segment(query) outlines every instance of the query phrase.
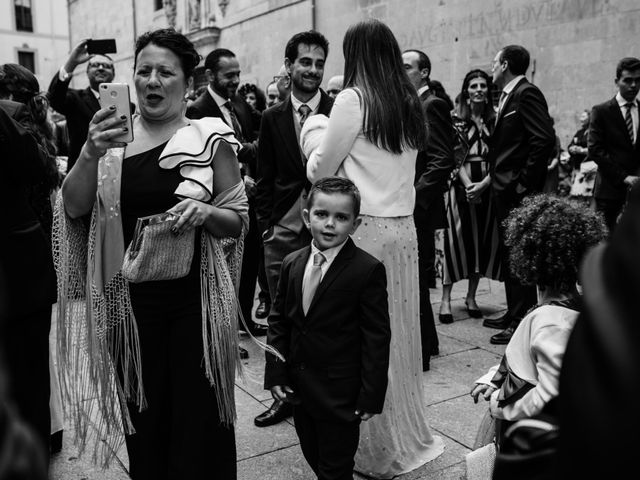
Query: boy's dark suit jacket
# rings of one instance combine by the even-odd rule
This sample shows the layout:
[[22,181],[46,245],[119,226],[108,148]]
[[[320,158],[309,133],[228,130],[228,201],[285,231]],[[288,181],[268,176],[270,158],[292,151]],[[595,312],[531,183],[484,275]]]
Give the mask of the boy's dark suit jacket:
[[[306,170],[296,133],[291,100],[289,96],[288,98],[263,112],[258,145],[258,163],[257,214],[261,232],[265,231],[280,220],[299,198],[302,191],[309,183],[306,176]],[[317,114],[329,115],[333,104],[333,99],[321,90],[321,98]]]
[[[255,177],[256,167],[256,146],[251,143],[255,140],[255,133],[258,129],[260,124],[260,115],[252,112],[250,107],[246,102],[236,95],[230,100],[234,108],[238,122],[242,129],[243,141],[243,147],[238,154],[238,160],[242,163],[248,165],[250,174]],[[226,123],[225,117],[216,102],[206,89],[187,109],[186,116],[191,119],[199,119],[205,117],[211,117],[220,118]]]
[[497,118],[496,125],[490,141],[488,157],[491,173],[493,190],[504,204],[514,206],[526,195],[542,191],[545,181],[548,161],[555,145],[555,134],[545,98],[540,90],[523,78],[508,95]]
[[265,375],[265,389],[278,385],[289,385],[299,397],[306,411],[315,418],[348,421],[356,421],[355,410],[379,414],[383,408],[387,385],[390,333],[385,269],[381,262],[357,247],[350,237],[329,268],[319,285],[306,316],[302,309],[302,284],[305,267],[311,251],[310,246],[289,254],[283,262],[276,298],[269,319],[268,343],[285,357],[286,364],[268,353]]
[[588,158],[598,163],[598,173],[596,179],[594,194],[596,198],[624,200],[627,193],[627,187],[623,182],[625,177],[629,175],[637,175],[640,168],[640,140],[633,144],[628,132],[621,110],[615,97],[613,99],[593,107],[591,114],[588,138]]

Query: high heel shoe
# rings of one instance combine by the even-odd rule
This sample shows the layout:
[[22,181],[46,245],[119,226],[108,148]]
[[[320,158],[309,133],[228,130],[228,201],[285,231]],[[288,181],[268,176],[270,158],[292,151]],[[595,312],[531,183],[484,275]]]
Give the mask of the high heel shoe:
[[468,315],[472,318],[483,318],[483,316],[482,312],[478,309],[471,309],[468,304],[465,300],[465,304]]

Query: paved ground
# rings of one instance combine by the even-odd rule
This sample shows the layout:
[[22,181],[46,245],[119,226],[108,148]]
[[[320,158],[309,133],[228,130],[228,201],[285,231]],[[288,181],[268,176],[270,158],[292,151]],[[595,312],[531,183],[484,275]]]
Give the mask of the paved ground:
[[[487,404],[475,405],[468,394],[473,381],[499,361],[505,347],[489,345],[489,337],[498,331],[481,327],[482,319],[469,319],[464,308],[464,297],[466,293],[466,282],[461,282],[454,287],[452,305],[455,322],[450,325],[441,325],[436,320],[440,343],[440,355],[431,360],[431,370],[423,374],[424,388],[424,403],[431,429],[445,440],[445,453],[432,462],[412,472],[396,478],[400,480],[458,480],[465,475],[464,455],[470,451],[480,422]],[[236,431],[239,480],[305,480],[314,478],[301,453],[293,425],[289,422],[262,429],[253,426],[253,418],[271,404],[270,394],[261,388],[264,359],[256,346],[243,339],[242,343],[250,352],[250,359],[245,361],[246,379],[237,381],[236,396],[239,418]],[[69,435],[65,435],[63,451],[52,458],[51,480],[125,480],[129,478],[126,472],[127,460],[125,449],[120,449],[116,462],[106,471],[92,465],[88,456],[79,458]],[[505,309],[504,290],[501,283],[482,280],[476,299],[486,316],[493,317]],[[440,288],[431,290],[431,299],[437,316],[441,291]],[[213,471],[211,478],[217,478]]]

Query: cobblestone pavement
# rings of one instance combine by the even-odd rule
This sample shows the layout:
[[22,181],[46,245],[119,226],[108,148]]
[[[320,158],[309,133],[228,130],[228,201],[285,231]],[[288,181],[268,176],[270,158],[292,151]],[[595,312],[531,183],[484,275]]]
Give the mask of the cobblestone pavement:
[[[443,437],[446,447],[443,455],[423,467],[396,478],[400,480],[458,480],[465,475],[464,455],[472,448],[476,432],[486,408],[486,404],[474,404],[468,394],[473,381],[499,361],[505,347],[489,345],[489,337],[497,331],[482,327],[482,319],[469,319],[465,309],[466,282],[460,282],[453,287],[452,306],[455,322],[449,325],[438,324],[437,317],[441,292],[440,287],[430,291],[440,342],[440,355],[431,359],[431,370],[423,374],[425,406],[429,423],[434,434]],[[301,453],[298,440],[291,420],[271,427],[258,428],[253,425],[253,418],[267,408],[271,402],[270,393],[262,389],[264,354],[244,336],[240,342],[250,351],[250,358],[244,361],[246,378],[237,380],[236,393],[238,416],[236,432],[238,467],[238,480],[305,480],[314,478]],[[126,471],[128,462],[125,448],[121,449],[109,469],[104,470],[91,464],[90,454],[79,456],[68,431],[64,437],[63,450],[52,457],[50,479],[55,480],[125,480],[129,478]],[[499,316],[505,307],[503,284],[482,279],[477,295],[478,304],[487,317]],[[357,480],[366,478],[356,475]],[[211,478],[217,478],[213,471]]]

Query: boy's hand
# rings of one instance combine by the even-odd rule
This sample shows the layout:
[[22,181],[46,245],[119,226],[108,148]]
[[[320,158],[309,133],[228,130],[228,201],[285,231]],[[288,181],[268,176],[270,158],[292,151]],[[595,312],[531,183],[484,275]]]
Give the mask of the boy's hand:
[[295,395],[293,390],[289,386],[285,385],[276,385],[270,389],[272,396],[275,400],[290,403],[292,403],[291,400]]
[[363,421],[367,421],[375,415],[374,413],[363,412],[359,410],[356,410],[355,413],[356,416],[361,417],[359,418]]
[[484,384],[476,384],[470,393],[475,403],[479,402],[478,401],[478,397],[482,394],[485,400],[488,401],[490,400],[491,396],[496,389],[496,388],[490,385]]

